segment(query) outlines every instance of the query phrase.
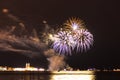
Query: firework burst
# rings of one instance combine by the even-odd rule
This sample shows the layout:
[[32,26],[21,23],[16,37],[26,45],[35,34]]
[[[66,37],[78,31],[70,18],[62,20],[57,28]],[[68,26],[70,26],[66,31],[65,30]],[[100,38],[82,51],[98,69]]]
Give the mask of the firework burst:
[[71,30],[76,30],[82,28],[84,25],[83,21],[78,18],[71,18],[65,22],[64,25],[66,29]]
[[85,28],[83,24],[83,21],[77,18],[72,18],[68,20],[64,23],[64,28],[56,33],[57,34],[52,35],[53,45],[52,43],[52,48],[57,52],[60,54],[68,54],[66,55],[70,54],[71,55],[73,51],[78,53],[79,52],[87,51],[92,46],[93,42],[93,35],[88,31],[89,30]]
[[76,30],[75,36],[74,34],[73,36],[76,47],[76,51],[79,52],[87,51],[87,50],[91,48],[89,47],[93,45],[93,35],[86,29],[79,29],[81,30]]
[[74,48],[74,43],[71,33],[68,31],[59,31],[57,34],[53,35],[54,41],[52,45],[53,49],[59,53],[62,54],[68,53],[71,54],[71,52]]

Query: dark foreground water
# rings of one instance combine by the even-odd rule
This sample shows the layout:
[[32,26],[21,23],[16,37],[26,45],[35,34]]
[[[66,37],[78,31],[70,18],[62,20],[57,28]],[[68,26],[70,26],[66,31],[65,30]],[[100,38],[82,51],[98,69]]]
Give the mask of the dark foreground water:
[[6,71],[2,72],[1,70],[0,75],[0,80],[120,80],[120,71],[65,71],[55,72],[51,72],[45,71],[47,72],[43,72],[37,71],[39,72],[33,71],[35,72],[31,71],[22,71],[24,72],[20,71],[22,72],[12,71]]

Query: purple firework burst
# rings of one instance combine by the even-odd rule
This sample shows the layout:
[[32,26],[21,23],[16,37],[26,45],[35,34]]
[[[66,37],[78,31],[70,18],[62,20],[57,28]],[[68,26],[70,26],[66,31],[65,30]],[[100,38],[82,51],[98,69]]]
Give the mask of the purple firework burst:
[[70,32],[68,31],[60,31],[55,35],[54,36],[54,41],[52,45],[53,49],[57,52],[61,54],[66,54],[67,53],[71,54],[71,53],[75,46],[74,43],[73,38]]
[[81,20],[72,18],[72,19],[66,21],[68,22],[64,23],[65,26],[66,27],[61,30],[57,32],[59,33],[53,35],[53,41],[52,48],[57,52],[60,54],[65,54],[69,55],[67,54],[71,55],[73,51],[78,53],[79,52],[85,52],[90,49],[90,48],[93,44],[93,35],[88,31],[89,30],[85,28],[82,21]]
[[87,51],[87,50],[91,48],[89,47],[93,45],[93,35],[86,29],[79,29],[81,30],[76,30],[74,35],[73,36],[76,48],[76,51],[79,52]]

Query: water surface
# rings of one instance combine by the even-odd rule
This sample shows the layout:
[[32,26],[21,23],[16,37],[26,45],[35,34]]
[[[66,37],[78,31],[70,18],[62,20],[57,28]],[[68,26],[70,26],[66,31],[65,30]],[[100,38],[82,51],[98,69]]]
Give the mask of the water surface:
[[64,71],[56,72],[58,71],[54,72],[51,72],[47,71],[43,72],[37,71],[20,71],[22,72],[18,71],[3,71],[1,72],[0,73],[0,80],[120,80],[120,72],[118,71]]

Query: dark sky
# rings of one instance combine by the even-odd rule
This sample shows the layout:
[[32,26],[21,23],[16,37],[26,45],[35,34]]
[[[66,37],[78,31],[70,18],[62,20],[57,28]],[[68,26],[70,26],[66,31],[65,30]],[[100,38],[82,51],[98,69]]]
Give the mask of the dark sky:
[[[63,23],[64,21],[70,17],[78,17],[82,19],[85,23],[90,32],[94,35],[94,44],[92,48],[87,53],[74,55],[70,57],[68,57],[67,62],[73,67],[81,68],[88,67],[86,68],[92,67],[96,67],[98,68],[105,67],[109,68],[114,67],[119,67],[120,69],[120,41],[120,30],[119,32],[120,26],[120,12],[119,5],[117,1],[118,0],[0,0],[0,9],[2,13],[2,9],[5,8],[9,9],[11,13],[18,17],[26,23],[27,25],[36,26],[43,22],[41,21],[43,20],[47,20],[50,25],[54,25]],[[6,53],[2,54],[1,52],[0,57],[0,64],[7,64],[13,66],[14,66],[14,64],[18,65],[22,64],[24,65],[28,58],[25,58],[27,57],[16,54],[9,53],[11,54]],[[27,60],[32,62],[34,66],[38,65],[39,62],[36,60],[29,60],[31,59]]]

